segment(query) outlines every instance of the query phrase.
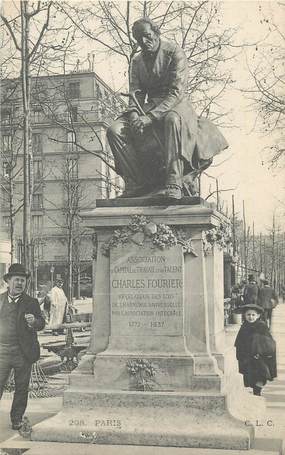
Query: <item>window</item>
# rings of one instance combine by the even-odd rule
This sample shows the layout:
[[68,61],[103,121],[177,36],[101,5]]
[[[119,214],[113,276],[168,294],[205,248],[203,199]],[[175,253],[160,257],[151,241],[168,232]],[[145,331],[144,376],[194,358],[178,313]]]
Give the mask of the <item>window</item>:
[[43,175],[43,163],[41,159],[39,159],[35,158],[33,161],[33,170],[34,178],[37,180],[41,179]]
[[67,159],[67,167],[68,177],[71,179],[77,179],[78,177],[78,159],[76,158],[69,158],[71,159]]
[[42,260],[43,258],[43,245],[44,244],[36,242],[38,243],[34,243],[34,258],[37,260]]
[[41,210],[43,207],[43,195],[41,193],[37,193],[33,195],[33,200],[32,209],[35,210]]
[[21,116],[21,110],[19,106],[14,106],[13,113],[13,117],[12,121],[19,121]]
[[102,98],[102,94],[100,86],[97,82],[96,84],[96,88],[97,98],[100,99]]
[[71,109],[70,113],[71,121],[76,122],[78,121],[78,107],[76,106],[72,106]]
[[72,99],[80,98],[80,82],[71,82],[70,84],[69,82],[68,93],[68,97]]
[[43,119],[42,114],[42,110],[40,106],[35,106],[33,109],[32,113],[33,117],[33,122],[36,123],[40,123],[42,120]]
[[32,136],[32,142],[33,154],[36,155],[41,155],[43,150],[42,149],[42,137],[40,133],[34,133]]
[[6,178],[8,178],[10,175],[12,169],[11,168],[11,163],[9,162],[5,162],[4,160],[3,165],[3,176]]
[[40,232],[42,230],[43,224],[43,216],[41,215],[33,215],[32,218],[32,222],[33,230],[34,234],[36,232]]
[[3,185],[2,190],[3,188],[2,195],[2,206],[4,210],[7,210],[9,208],[10,204],[10,194],[9,187],[7,187]]
[[5,153],[9,153],[11,150],[11,135],[3,135],[2,138],[2,151]]
[[11,112],[9,110],[5,109],[3,109],[1,113],[1,120],[3,125],[9,125],[11,122]]
[[76,137],[74,131],[70,131],[67,133],[68,151],[69,153],[76,152],[76,144],[75,146]]
[[3,225],[8,228],[10,228],[10,216],[4,216],[2,217],[3,221]]

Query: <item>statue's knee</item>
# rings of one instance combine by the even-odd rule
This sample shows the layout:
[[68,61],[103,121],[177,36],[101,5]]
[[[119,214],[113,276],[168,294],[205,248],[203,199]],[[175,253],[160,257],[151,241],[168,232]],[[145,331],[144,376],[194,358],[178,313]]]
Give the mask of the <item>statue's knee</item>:
[[179,126],[181,122],[180,121],[180,117],[176,112],[172,111],[171,111],[167,113],[165,117],[165,123],[167,126],[176,125],[174,126]]

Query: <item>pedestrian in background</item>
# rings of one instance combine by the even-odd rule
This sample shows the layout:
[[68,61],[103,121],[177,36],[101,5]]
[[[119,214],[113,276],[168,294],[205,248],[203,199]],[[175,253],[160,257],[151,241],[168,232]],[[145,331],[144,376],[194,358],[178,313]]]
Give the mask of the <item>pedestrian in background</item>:
[[48,294],[50,301],[50,316],[49,323],[47,328],[52,330],[54,335],[58,335],[59,333],[63,333],[63,331],[60,327],[64,320],[67,305],[68,301],[63,289],[63,280],[59,277],[56,281],[55,285]]
[[253,304],[257,304],[258,296],[258,286],[253,274],[248,275],[248,283],[245,287],[244,289],[243,296],[244,305]]
[[11,265],[4,278],[8,285],[8,290],[0,295],[0,400],[5,386],[12,370],[14,370],[15,390],[10,415],[12,428],[16,430],[20,429],[22,425],[22,421],[27,405],[32,364],[38,360],[40,356],[40,347],[37,338],[37,331],[42,330],[45,325],[45,321],[42,316],[39,303],[36,299],[28,295],[25,291],[28,279],[30,275],[21,264],[16,263]]
[[239,290],[242,302],[243,304],[243,297],[245,288],[247,284],[247,280],[243,279],[243,281],[242,279],[239,285]]
[[258,305],[262,307],[263,309],[263,318],[264,320],[267,324],[269,328],[271,327],[272,311],[277,305],[278,303],[278,297],[275,291],[269,284],[268,280],[263,280],[263,287],[259,289],[258,296]]
[[255,304],[249,304],[241,307],[235,312],[243,312],[245,320],[241,326],[235,341],[236,353],[236,357],[238,361],[239,371],[243,376],[244,386],[253,388],[253,395],[261,396],[262,387],[266,384],[267,380],[271,381],[277,376],[276,357],[276,345],[271,335],[265,322],[260,319],[263,309],[259,306]]

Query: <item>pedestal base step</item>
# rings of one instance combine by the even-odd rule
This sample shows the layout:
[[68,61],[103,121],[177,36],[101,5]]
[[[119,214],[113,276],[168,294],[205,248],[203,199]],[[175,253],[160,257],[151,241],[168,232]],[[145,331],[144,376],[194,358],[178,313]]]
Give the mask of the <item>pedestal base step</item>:
[[[121,446],[123,445],[98,445],[94,446],[93,444],[88,445],[65,443],[41,443],[35,442],[26,447],[25,455],[77,455],[95,455],[122,455],[120,454],[129,455],[221,455],[221,449],[189,448],[165,447]],[[265,451],[252,449],[247,451],[241,450],[223,450],[222,455],[281,455],[280,451]]]
[[[108,444],[185,447],[247,450],[251,445],[253,434],[253,428],[232,417],[223,405],[225,397],[219,396],[202,396],[190,394],[172,394],[147,392],[119,393],[109,393],[93,392],[93,398],[89,403],[89,409],[86,400],[81,401],[80,394],[77,390],[77,407],[72,399],[69,404],[73,407],[65,407],[59,414],[33,427],[32,437],[33,441],[43,441],[66,442],[94,444]],[[65,396],[65,406],[68,406],[68,396]]]
[[[22,450],[25,455],[79,455],[107,455],[193,455],[221,455],[221,450],[219,449],[195,448],[168,447],[146,446],[122,445],[110,445],[67,443],[43,442],[23,440],[19,435],[1,443],[0,448],[9,449],[9,453],[13,454],[12,449],[16,452]],[[257,448],[246,450],[223,450],[222,455],[284,455],[281,449],[273,446],[270,448]]]

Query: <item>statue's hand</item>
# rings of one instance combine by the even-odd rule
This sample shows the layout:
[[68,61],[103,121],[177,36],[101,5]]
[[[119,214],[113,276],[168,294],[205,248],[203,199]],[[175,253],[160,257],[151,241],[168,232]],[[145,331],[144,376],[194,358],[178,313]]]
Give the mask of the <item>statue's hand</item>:
[[131,111],[129,114],[129,120],[130,124],[131,124],[139,118],[139,113],[138,115],[137,111]]
[[147,126],[151,125],[152,121],[147,115],[143,115],[145,116],[141,116],[137,119],[131,122],[131,125],[135,132],[139,134],[142,134],[144,130]]

